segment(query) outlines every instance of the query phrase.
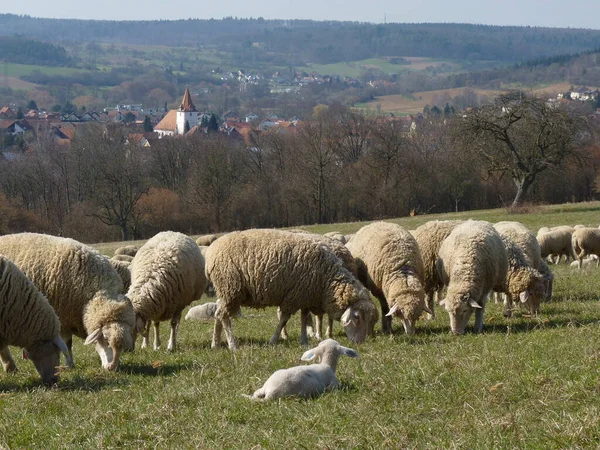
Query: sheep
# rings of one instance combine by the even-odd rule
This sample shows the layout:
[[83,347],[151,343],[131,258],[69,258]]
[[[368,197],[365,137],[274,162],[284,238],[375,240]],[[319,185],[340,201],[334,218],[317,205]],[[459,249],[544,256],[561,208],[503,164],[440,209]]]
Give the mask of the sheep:
[[586,226],[582,224],[578,224],[578,225],[573,226],[573,229],[580,229],[587,228]]
[[121,255],[125,255],[133,257],[135,256],[139,248],[133,245],[126,245],[128,246],[121,247],[116,249],[114,253],[115,256]]
[[537,237],[541,252],[541,257],[545,259],[550,256],[550,260],[554,263],[554,255],[558,255],[557,263],[559,262],[562,255],[565,255],[568,262],[570,256],[575,260],[572,247],[572,236],[573,232],[571,227],[556,227],[542,234]]
[[131,282],[131,271],[130,267],[132,262],[118,259],[110,258],[109,260],[110,264],[114,267],[121,278],[123,285],[123,291],[120,293],[126,293],[130,286]]
[[346,244],[346,239],[344,234],[338,231],[333,231],[324,234],[325,237],[333,239],[342,243],[342,244]]
[[[275,229],[255,229],[230,233],[218,239],[207,251],[206,262],[206,275],[213,283],[218,297],[222,302],[217,309],[212,344],[213,349],[220,345],[221,334],[224,327],[229,348],[236,350],[237,346],[231,327],[231,317],[243,306],[258,308],[269,306],[280,306],[281,316],[276,330],[269,342],[274,345],[278,340],[281,330],[295,311],[302,310],[320,314],[327,313],[335,316],[343,311],[341,321],[349,338],[355,342],[363,342],[373,318],[377,316],[376,309],[364,287],[342,264],[341,260],[326,246],[317,244],[301,235]],[[307,315],[303,315],[301,343],[307,345],[306,326]]]
[[18,346],[24,348],[28,358],[32,361],[44,384],[53,384],[57,382],[56,368],[60,363],[60,352],[64,353],[69,363],[70,359],[68,348],[60,336],[60,323],[58,317],[52,307],[44,296],[17,266],[5,257],[0,255],[0,361],[5,372],[15,372],[17,368],[9,350],[8,345]]
[[351,240],[355,233],[350,233],[352,234],[348,234],[344,235],[344,238],[347,244],[350,240]]
[[505,280],[504,291],[506,295],[506,308],[504,315],[509,318],[512,314],[512,304],[518,302],[526,307],[531,314],[538,314],[540,302],[545,293],[544,276],[532,265],[535,258],[525,256],[523,248],[532,245],[531,254],[537,256],[538,261],[542,261],[535,237],[522,225],[516,222],[499,222],[493,226],[502,239],[508,260],[508,269]]
[[[215,297],[215,294],[214,287],[211,281],[207,279],[207,282],[206,287],[204,293],[208,297]],[[205,259],[206,255],[206,251],[210,247],[208,246],[199,245],[203,259]]]
[[130,263],[133,261],[134,257],[132,256],[120,254],[121,255],[115,255],[110,258],[110,260],[126,262]]
[[[185,316],[185,320],[189,320],[209,322],[214,320],[217,308],[220,302],[218,299],[216,302],[209,302],[199,305],[192,307]],[[235,317],[243,317],[241,309]]]
[[[600,229],[594,228],[584,228],[575,230],[572,236],[572,246],[573,252],[576,256],[578,261],[578,267],[582,269],[582,262],[584,257],[590,255],[600,256]],[[598,267],[600,264],[600,258],[597,262]]]
[[299,366],[278,370],[269,377],[262,387],[255,391],[253,395],[246,397],[256,400],[271,400],[286,397],[293,397],[310,398],[321,394],[328,390],[333,390],[339,388],[339,382],[335,374],[339,357],[345,355],[354,358],[360,356],[355,350],[342,346],[336,341],[332,339],[325,339],[316,347],[307,351],[302,355],[301,360],[310,361],[320,357],[320,363],[309,365]]
[[541,227],[540,229],[539,227],[536,237],[538,237],[538,239],[541,235],[550,231],[550,228],[548,227]]
[[[582,268],[592,267],[590,266],[594,265],[598,266],[598,257],[595,256],[597,255],[588,255],[590,256],[584,258],[581,262],[582,264]],[[579,268],[579,261],[575,261],[571,262],[570,267],[577,268]]]
[[417,242],[420,250],[424,268],[423,276],[424,288],[426,296],[426,306],[432,312],[427,314],[429,319],[435,318],[434,299],[434,294],[437,294],[437,301],[441,300],[441,293],[443,284],[439,277],[436,267],[436,262],[439,250],[444,240],[452,231],[455,227],[464,222],[460,220],[453,220],[439,221],[437,220],[428,222],[415,229],[412,234]]
[[394,314],[401,318],[406,334],[414,334],[415,324],[424,309],[427,310],[424,300],[425,292],[423,288],[423,264],[417,242],[408,231],[396,224],[384,222],[374,222],[360,229],[347,246],[354,257],[359,269],[358,278],[380,302],[382,311],[382,328],[384,333],[392,333],[392,318]]
[[150,321],[154,321],[154,350],[160,349],[159,321],[170,320],[171,330],[167,351],[175,351],[177,334],[182,312],[190,303],[202,296],[207,283],[204,273],[204,259],[198,246],[190,237],[178,232],[167,231],[159,233],[149,240],[139,250],[131,265],[131,285],[127,294],[133,305],[137,318],[147,324],[143,333],[142,348],[147,347]]
[[61,335],[69,350],[69,365],[72,365],[72,338],[73,334],[85,340],[86,345],[95,343],[96,350],[101,359],[102,367],[109,370],[117,370],[121,352],[132,348],[135,317],[132,306],[128,299],[122,295],[123,285],[121,278],[107,258],[88,246],[71,239],[35,233],[20,233],[0,237],[0,252],[10,259],[32,280],[35,285],[46,297],[58,315],[61,325]]
[[508,258],[501,238],[492,225],[486,222],[469,220],[457,226],[444,241],[440,247],[437,268],[444,285],[448,285],[446,297],[440,302],[450,314],[451,331],[455,334],[463,334],[471,314],[476,310],[475,327],[475,332],[482,332],[483,326],[483,316],[486,298],[492,290],[499,291],[503,290],[508,268]]
[[[355,261],[350,251],[340,240],[324,235],[315,234],[302,230],[291,230],[290,232],[296,233],[319,244],[323,244],[330,248],[333,252],[342,262],[345,268],[348,269],[356,278],[358,275],[358,269]],[[322,314],[316,314],[316,325],[315,329],[316,331],[314,336],[317,340],[321,340],[322,336]],[[339,320],[341,318],[328,315],[328,323],[326,331],[326,335],[329,339],[333,337],[333,323],[335,319]],[[286,327],[284,326],[281,334],[284,339],[287,339],[287,334]],[[370,329],[370,334],[373,332]]]
[[207,234],[209,235],[204,235],[197,238],[196,242],[198,246],[205,246],[207,247],[211,245],[218,237],[214,234]]
[[542,260],[541,255],[541,250],[536,236],[525,226],[519,222],[509,221],[502,221],[493,225],[500,235],[509,237],[522,251],[527,264],[535,269],[539,269]]

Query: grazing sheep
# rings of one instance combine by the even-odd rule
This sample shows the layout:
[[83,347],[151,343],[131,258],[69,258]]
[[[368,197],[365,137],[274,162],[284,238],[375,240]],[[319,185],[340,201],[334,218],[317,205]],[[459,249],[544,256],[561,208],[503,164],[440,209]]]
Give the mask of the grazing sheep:
[[[341,321],[349,338],[355,342],[363,342],[376,311],[367,291],[343,265],[340,259],[326,246],[317,244],[301,235],[279,230],[267,229],[256,229],[230,233],[218,239],[207,251],[206,262],[206,274],[213,283],[218,297],[222,303],[217,310],[212,344],[213,348],[220,346],[221,333],[224,327],[230,350],[237,347],[231,327],[231,319],[243,305],[259,309],[268,306],[279,306],[281,311],[279,324],[269,343],[275,344],[279,338],[281,330],[292,314],[299,310],[311,311],[317,314],[327,313],[334,316],[342,312]],[[305,331],[308,314],[303,317],[301,344],[307,344],[308,340]]]
[[204,273],[204,259],[198,246],[190,237],[178,232],[167,231],[159,233],[149,240],[139,250],[131,265],[131,285],[127,294],[131,300],[137,317],[147,324],[143,334],[142,348],[147,347],[150,321],[154,321],[154,349],[157,350],[160,346],[159,325],[160,321],[170,320],[171,330],[167,351],[175,351],[177,334],[182,311],[192,302],[202,296],[207,283]]
[[344,238],[347,244],[350,240],[351,240],[355,233],[350,234],[344,235]]
[[501,238],[492,225],[486,222],[469,220],[456,227],[444,241],[440,247],[437,268],[443,282],[448,285],[446,298],[439,303],[449,312],[452,332],[456,334],[463,334],[471,314],[476,310],[475,327],[475,332],[481,332],[483,328],[483,316],[486,298],[492,290],[499,291],[503,290],[508,268],[508,261],[505,249]]
[[[291,232],[298,234],[319,244],[326,245],[342,262],[345,268],[349,270],[356,278],[358,274],[358,269],[355,261],[350,251],[341,241],[325,235],[314,234],[303,230],[291,230]],[[316,324],[314,337],[318,340],[322,340],[322,314],[316,314],[315,320]],[[326,331],[326,335],[329,339],[333,337],[333,323],[335,319],[339,320],[341,316],[335,317],[328,315],[328,323]],[[287,339],[287,331],[285,325],[281,334],[284,339]],[[370,334],[373,332],[370,329]]]
[[0,252],[10,259],[32,280],[35,285],[46,297],[58,315],[61,325],[61,335],[66,343],[72,360],[72,334],[85,339],[85,345],[95,343],[104,368],[111,370],[117,370],[121,352],[132,348],[135,317],[131,303],[121,293],[123,289],[122,280],[107,258],[90,247],[71,239],[33,233],[20,233],[0,237]]
[[134,258],[133,256],[125,255],[115,255],[111,257],[110,260],[126,262],[130,263],[132,262]]
[[519,222],[509,221],[502,221],[494,224],[494,227],[501,236],[506,236],[512,240],[522,251],[527,264],[535,269],[539,269],[540,264],[542,260],[541,255],[541,250],[536,236],[525,226]]
[[339,388],[339,383],[335,374],[339,357],[345,355],[354,358],[359,356],[355,350],[342,346],[336,341],[332,339],[327,339],[319,343],[317,347],[307,351],[302,355],[301,360],[310,361],[320,357],[320,363],[309,365],[299,366],[278,370],[269,377],[262,387],[255,391],[253,395],[246,397],[256,400],[271,400],[284,397],[293,397],[310,398],[321,394],[328,390],[333,390]]
[[582,224],[577,224],[579,225],[575,225],[573,228],[573,229],[577,230],[575,229],[580,229],[587,228],[586,226]]
[[537,236],[535,236],[539,238],[541,235],[546,233],[550,231],[550,228],[548,227],[540,227],[542,228],[538,229]]
[[541,252],[541,258],[546,259],[549,255],[551,262],[555,262],[553,256],[558,255],[557,263],[559,262],[562,255],[565,255],[567,262],[571,256],[575,260],[572,247],[572,236],[573,232],[571,227],[556,227],[542,234],[537,237]]
[[[215,297],[215,292],[214,287],[212,283],[208,278],[207,281],[206,287],[204,293],[205,294],[209,297]],[[203,259],[205,260],[206,256],[206,252],[209,247],[210,246],[203,246],[199,245]]]
[[452,220],[440,221],[436,220],[425,223],[411,233],[417,242],[420,250],[424,269],[423,276],[424,288],[426,296],[426,306],[432,312],[427,314],[430,319],[435,318],[434,299],[434,294],[437,294],[437,300],[441,301],[441,294],[443,287],[443,283],[438,274],[436,267],[436,263],[439,250],[443,242],[457,225],[464,222],[460,220]]
[[345,235],[338,231],[334,231],[326,233],[323,236],[333,239],[342,243],[342,244],[346,244],[346,240]]
[[5,372],[15,372],[17,368],[7,345],[22,347],[40,375],[44,384],[53,384],[57,382],[56,368],[60,363],[60,352],[64,353],[69,363],[70,359],[68,348],[60,336],[60,324],[56,313],[43,295],[25,275],[21,270],[5,257],[0,255],[0,361]]
[[408,231],[396,224],[384,222],[375,222],[361,228],[347,246],[354,257],[358,267],[358,277],[380,302],[382,311],[382,328],[384,333],[392,333],[392,318],[394,314],[401,318],[406,334],[414,334],[415,324],[425,307],[423,283],[423,264],[417,242]]
[[[572,249],[578,260],[578,267],[582,269],[582,262],[584,257],[591,255],[600,256],[600,229],[594,228],[584,228],[575,230],[572,236]],[[597,262],[597,266],[600,265],[600,258]]]
[[214,234],[207,234],[209,235],[204,235],[197,238],[196,242],[198,246],[205,246],[207,247],[211,245],[218,237]]
[[133,245],[126,245],[128,246],[121,247],[116,249],[114,253],[115,256],[121,255],[125,255],[133,257],[135,256],[139,248]]
[[131,284],[131,261],[125,261],[118,259],[114,259],[114,257],[109,259],[110,264],[114,267],[121,278],[123,285],[123,289],[122,294],[126,293],[129,288]]

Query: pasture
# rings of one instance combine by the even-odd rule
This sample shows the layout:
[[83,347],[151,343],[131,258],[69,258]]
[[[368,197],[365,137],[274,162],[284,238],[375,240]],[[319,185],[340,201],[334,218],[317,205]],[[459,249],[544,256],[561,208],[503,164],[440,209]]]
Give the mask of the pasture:
[[[21,372],[0,375],[0,448],[114,448],[126,446],[133,448],[447,448],[481,449],[502,448],[597,448],[600,444],[599,404],[600,324],[600,269],[593,267],[581,272],[564,264],[552,267],[556,276],[553,301],[542,304],[540,317],[530,318],[518,312],[511,320],[502,317],[503,305],[487,303],[483,335],[450,336],[448,314],[438,306],[435,321],[418,321],[416,335],[408,338],[395,320],[393,336],[382,335],[377,324],[375,337],[360,345],[350,345],[337,322],[334,327],[336,340],[359,351],[360,359],[340,358],[337,374],[343,388],[312,400],[287,399],[269,403],[253,402],[241,396],[257,389],[275,370],[297,365],[304,350],[299,344],[299,315],[289,321],[289,340],[273,347],[266,344],[276,325],[276,309],[244,310],[244,317],[234,321],[234,332],[240,343],[239,351],[210,350],[212,324],[182,321],[178,342],[179,350],[173,353],[145,349],[122,355],[121,370],[112,374],[101,369],[95,351],[76,338],[73,348],[77,369],[65,371],[57,388],[43,389],[32,363],[16,358],[21,351],[11,348]],[[536,231],[538,227],[581,223],[596,227],[600,222],[600,202],[534,207],[529,214],[509,214],[503,209],[454,214],[428,215],[390,220],[411,229],[432,219],[473,218],[493,221],[518,220]],[[350,233],[361,227],[361,222],[303,227],[319,233],[335,230]],[[94,245],[109,256],[121,243]],[[166,340],[168,324],[162,323],[162,337]]]

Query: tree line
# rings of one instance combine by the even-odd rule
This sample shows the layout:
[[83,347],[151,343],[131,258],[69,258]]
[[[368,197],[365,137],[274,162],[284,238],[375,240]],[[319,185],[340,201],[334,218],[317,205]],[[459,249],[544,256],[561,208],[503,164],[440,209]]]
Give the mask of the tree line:
[[286,227],[306,224],[378,219],[418,214],[502,207],[529,201],[553,203],[595,199],[600,153],[594,125],[583,119],[579,111],[545,107],[545,101],[521,93],[500,98],[491,106],[452,116],[437,115],[409,120],[368,117],[340,105],[316,108],[312,119],[293,130],[252,133],[246,143],[216,133],[161,139],[145,149],[131,144],[126,127],[82,126],[69,148],[40,138],[24,154],[0,160],[0,232],[44,231],[90,242],[148,237],[165,228],[195,234],[258,227]]

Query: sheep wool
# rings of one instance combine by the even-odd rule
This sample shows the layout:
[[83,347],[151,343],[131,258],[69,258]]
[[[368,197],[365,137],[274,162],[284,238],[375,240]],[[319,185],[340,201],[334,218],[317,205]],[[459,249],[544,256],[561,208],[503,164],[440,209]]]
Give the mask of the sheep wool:
[[[224,328],[230,350],[237,347],[231,327],[231,319],[242,306],[260,308],[279,305],[281,313],[279,324],[270,342],[276,343],[282,330],[292,314],[299,310],[311,311],[317,314],[325,313],[336,316],[342,312],[341,321],[349,338],[357,343],[365,340],[369,325],[376,314],[376,309],[366,290],[327,246],[320,245],[309,239],[288,231],[268,229],[256,229],[230,233],[218,239],[207,251],[206,262],[207,277],[212,281],[221,304],[217,310],[212,347],[220,346],[221,333]],[[307,336],[301,335],[301,342],[307,342]]]
[[133,245],[130,245],[122,247],[116,249],[114,253],[115,256],[122,255],[124,255],[134,257],[138,251],[138,247],[137,247]]
[[437,268],[443,282],[448,286],[446,298],[441,302],[449,313],[452,332],[456,334],[463,334],[471,314],[476,310],[475,330],[480,333],[483,328],[483,316],[486,298],[492,290],[503,291],[508,268],[508,259],[501,237],[489,222],[469,220],[457,226],[444,241],[440,247]]
[[210,246],[213,242],[217,240],[217,236],[213,234],[207,234],[209,235],[204,235],[197,238],[196,242],[198,246]]
[[415,324],[425,307],[423,283],[423,264],[417,242],[409,232],[400,226],[392,223],[382,222],[375,222],[361,228],[347,245],[355,259],[359,270],[359,278],[371,292],[380,302],[382,310],[382,327],[384,332],[392,333],[391,316],[395,314],[400,317],[407,334],[414,334]]
[[[574,231],[572,238],[572,245],[573,251],[577,259],[579,268],[582,268],[583,260],[586,256],[600,256],[600,229],[596,228],[582,228]],[[600,260],[598,260],[596,265],[600,264]]]
[[[190,303],[201,297],[206,287],[207,282],[204,272],[204,259],[199,247],[192,238],[178,232],[166,231],[157,234],[143,245],[139,250],[131,265],[131,285],[126,295],[131,299],[136,315],[149,325],[150,320],[154,322],[155,339],[154,344],[155,349],[160,348],[160,340],[158,332],[159,321],[171,320],[171,333],[167,349],[171,351],[176,348],[176,342],[177,332],[182,312]],[[146,329],[143,338],[142,348],[148,345],[148,333]]]
[[537,239],[534,233],[521,223],[512,221],[502,221],[494,224],[494,227],[501,236],[506,236],[520,248],[526,261],[529,266],[538,270],[542,260],[540,247]]
[[436,268],[436,263],[439,250],[443,242],[457,225],[464,222],[460,220],[453,220],[437,221],[430,221],[417,228],[411,233],[417,242],[420,250],[424,268],[423,277],[424,288],[426,296],[426,304],[431,313],[428,314],[430,319],[435,318],[434,299],[434,294],[437,294],[437,301],[441,300],[441,292],[443,285]]
[[0,252],[9,258],[32,280],[35,285],[46,297],[58,315],[61,325],[61,334],[71,352],[72,338],[73,334],[84,339],[86,344],[95,343],[104,368],[114,370],[118,368],[121,351],[132,348],[133,342],[134,315],[132,306],[126,297],[122,295],[123,285],[121,278],[106,257],[90,247],[71,239],[33,233],[19,233],[0,237]]
[[561,227],[555,227],[537,237],[540,248],[542,258],[551,257],[553,263],[555,256],[558,256],[556,263],[560,261],[561,256],[564,255],[567,261],[571,258],[575,259],[572,247],[572,237],[574,230],[572,227],[565,226]]
[[51,384],[58,382],[55,369],[60,363],[60,352],[69,353],[66,345],[60,336],[60,324],[57,315],[47,300],[21,270],[5,257],[0,255],[0,361],[6,373],[18,370],[10,353],[8,345],[23,347],[34,364],[44,383]]
[[131,261],[127,261],[119,259],[114,259],[114,257],[109,259],[110,264],[115,268],[121,278],[123,285],[123,289],[122,293],[126,293],[129,288],[131,283],[131,273],[130,269]]

